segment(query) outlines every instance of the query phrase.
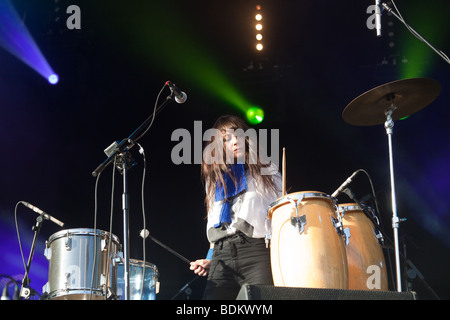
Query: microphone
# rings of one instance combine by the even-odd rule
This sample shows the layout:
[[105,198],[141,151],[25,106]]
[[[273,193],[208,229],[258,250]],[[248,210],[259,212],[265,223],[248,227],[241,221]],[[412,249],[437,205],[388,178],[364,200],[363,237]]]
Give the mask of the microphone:
[[375,25],[377,36],[380,37],[381,35],[381,7],[380,0],[375,0]]
[[347,187],[352,181],[352,180],[360,170],[357,170],[343,183],[341,185],[332,195],[332,197],[335,197],[343,191],[343,189]]
[[170,81],[168,81],[167,80],[166,85],[168,85],[171,91],[174,95],[175,97],[175,101],[180,104],[186,102],[187,98],[187,97],[186,93],[180,90],[175,84]]
[[8,291],[8,286],[9,282],[7,285],[6,284],[2,292],[1,299],[2,300],[10,300],[10,297]]
[[15,283],[13,296],[13,300],[21,300],[20,297],[20,293],[19,288],[17,284],[18,283]]
[[21,203],[30,209],[34,211],[38,214],[43,216],[45,218],[43,219],[49,220],[62,227],[64,226],[64,223],[58,220],[45,212],[44,211],[29,203],[24,201],[21,201]]

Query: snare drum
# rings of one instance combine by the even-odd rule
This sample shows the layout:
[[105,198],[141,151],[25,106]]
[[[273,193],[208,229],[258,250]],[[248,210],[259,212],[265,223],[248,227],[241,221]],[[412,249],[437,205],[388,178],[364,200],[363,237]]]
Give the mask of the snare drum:
[[112,260],[116,255],[119,245],[119,241],[116,236],[107,232],[100,230],[78,228],[74,229],[63,230],[51,235],[46,244],[45,255],[49,262],[49,272],[48,281],[42,290],[48,294],[48,299],[69,300],[85,300],[89,299],[98,300],[105,299],[106,288],[111,288],[115,291],[115,283],[110,281],[110,275],[113,267]]
[[342,214],[343,228],[349,228],[350,234],[348,245],[346,247],[349,277],[349,289],[364,290],[388,290],[388,282],[386,265],[382,249],[379,240],[380,234],[374,224],[364,212],[360,206],[355,203],[343,204],[339,206],[339,210]]
[[[129,259],[129,270],[130,278],[129,282],[130,292],[129,300],[156,300],[156,295],[159,291],[159,284],[158,280],[159,276],[157,267],[146,261],[144,269],[144,262],[140,260]],[[124,266],[123,262],[119,262],[116,269],[117,273],[116,277],[117,281],[117,288],[116,295],[120,300],[124,300],[125,296]],[[144,282],[142,280],[144,276]]]
[[271,262],[274,286],[325,288],[348,289],[348,274],[346,252],[343,238],[339,230],[339,220],[337,214],[337,208],[331,196],[321,192],[311,191],[291,193],[280,198],[269,207],[268,214],[268,221],[271,226],[271,248]]

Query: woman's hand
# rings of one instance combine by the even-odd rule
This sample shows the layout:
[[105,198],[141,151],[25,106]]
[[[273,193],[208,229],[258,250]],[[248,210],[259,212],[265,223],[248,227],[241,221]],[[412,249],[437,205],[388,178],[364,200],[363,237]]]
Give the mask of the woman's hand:
[[205,259],[200,259],[190,263],[190,270],[193,270],[195,274],[196,274],[200,276],[207,276],[210,268],[211,262],[211,260]]

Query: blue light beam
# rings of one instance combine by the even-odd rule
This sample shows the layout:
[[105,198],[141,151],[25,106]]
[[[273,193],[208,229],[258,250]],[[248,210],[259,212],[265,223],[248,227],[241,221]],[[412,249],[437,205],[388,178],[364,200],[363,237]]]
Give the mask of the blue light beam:
[[58,84],[59,78],[50,66],[25,25],[20,19],[15,9],[9,0],[0,0],[0,46],[37,72],[47,80],[51,84]]

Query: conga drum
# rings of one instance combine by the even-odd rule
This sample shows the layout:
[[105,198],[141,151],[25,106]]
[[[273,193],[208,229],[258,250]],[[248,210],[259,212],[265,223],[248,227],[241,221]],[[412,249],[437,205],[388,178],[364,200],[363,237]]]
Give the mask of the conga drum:
[[374,224],[364,212],[362,208],[355,203],[339,204],[339,212],[341,213],[343,226],[345,229],[349,227],[350,235],[346,249],[349,279],[349,289],[362,290],[388,290],[388,282],[386,265],[382,249],[378,238],[380,234],[378,229],[376,229]]
[[289,193],[270,205],[267,218],[270,241],[271,265],[274,285],[284,287],[300,287],[348,289],[348,277],[347,260],[344,241],[338,229],[338,223],[337,208],[332,197],[324,193],[315,191]]

